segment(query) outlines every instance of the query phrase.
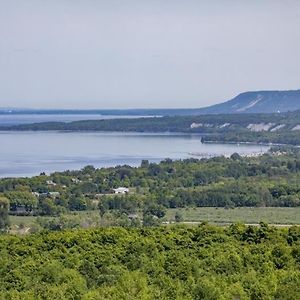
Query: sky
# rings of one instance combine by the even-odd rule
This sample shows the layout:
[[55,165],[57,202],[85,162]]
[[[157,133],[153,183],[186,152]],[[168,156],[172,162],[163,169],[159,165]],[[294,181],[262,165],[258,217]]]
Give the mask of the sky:
[[256,90],[277,90],[300,89],[300,0],[120,0],[0,0],[0,107],[63,108],[148,108],[203,107],[228,100],[241,92]]

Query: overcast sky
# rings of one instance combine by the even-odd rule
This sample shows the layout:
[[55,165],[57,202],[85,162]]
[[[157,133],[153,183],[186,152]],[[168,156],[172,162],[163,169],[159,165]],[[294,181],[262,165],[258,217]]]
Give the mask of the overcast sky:
[[293,89],[300,89],[300,0],[294,0],[105,0],[0,0],[0,107],[71,108],[195,107],[200,107],[227,100],[241,92],[250,90]]

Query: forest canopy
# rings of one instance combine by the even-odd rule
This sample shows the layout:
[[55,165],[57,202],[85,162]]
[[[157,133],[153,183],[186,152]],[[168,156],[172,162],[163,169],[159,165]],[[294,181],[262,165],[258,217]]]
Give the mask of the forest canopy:
[[226,228],[215,227],[205,224],[193,228],[183,226],[135,229],[115,228],[54,232],[45,232],[24,237],[5,235],[0,236],[0,299],[7,299],[147,299],[279,299],[298,300],[300,293],[300,231],[298,226],[287,229],[276,229],[265,224],[255,227],[236,224]]

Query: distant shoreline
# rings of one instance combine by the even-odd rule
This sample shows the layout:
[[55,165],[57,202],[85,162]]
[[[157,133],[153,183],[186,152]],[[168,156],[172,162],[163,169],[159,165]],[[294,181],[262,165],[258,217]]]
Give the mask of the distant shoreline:
[[[12,120],[3,120],[8,116],[2,117],[4,125],[0,126],[0,131],[50,131],[73,132],[124,132],[157,133],[196,134],[203,137],[202,142],[206,143],[211,142],[235,144],[248,144],[274,146],[278,146],[291,145],[295,146],[300,145],[300,136],[299,132],[300,124],[300,112],[276,114],[256,114],[196,115],[160,116],[154,113],[150,116],[144,115],[135,116],[131,115],[124,116],[115,114],[113,117],[99,115],[98,119],[95,119],[95,115],[76,115],[76,120],[70,115],[58,115],[51,117],[51,115],[22,115],[23,120],[18,120],[18,115],[13,115]],[[17,120],[13,120],[15,116]]]

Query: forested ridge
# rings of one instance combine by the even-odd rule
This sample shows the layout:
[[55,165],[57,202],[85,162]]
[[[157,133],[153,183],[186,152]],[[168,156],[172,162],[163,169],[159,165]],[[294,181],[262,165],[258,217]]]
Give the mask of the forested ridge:
[[300,231],[298,226],[287,229],[276,229],[265,224],[255,227],[236,224],[224,229],[204,224],[197,227],[189,228],[184,226],[135,229],[116,228],[55,232],[45,232],[24,237],[5,235],[0,236],[0,299],[7,299],[119,299],[179,299],[277,299],[298,300],[300,295]]
[[6,126],[1,126],[0,130],[9,130],[26,131],[30,130],[37,131],[47,131],[51,130],[66,131],[102,131],[135,132],[175,132],[191,134],[194,133],[203,135],[203,141],[234,142],[242,142],[265,143],[283,144],[300,145],[300,111],[273,114],[235,114],[213,115],[183,116],[175,116],[155,117],[131,119],[90,120],[82,121],[76,121],[67,123],[63,122],[52,122]]
[[[8,126],[1,126],[0,130],[72,130],[121,131],[160,132],[164,131],[177,132],[205,132],[210,133],[216,131],[219,125],[230,123],[231,126],[227,127],[219,128],[219,132],[226,131],[229,129],[235,129],[244,128],[246,125],[254,123],[264,123],[287,124],[289,127],[300,124],[300,111],[277,114],[232,114],[202,115],[194,116],[190,115],[184,116],[174,116],[152,117],[142,118],[120,119],[93,120],[66,122],[49,122],[29,124],[24,124]],[[189,127],[193,123],[198,123],[216,125],[214,126],[206,126],[195,128]]]

